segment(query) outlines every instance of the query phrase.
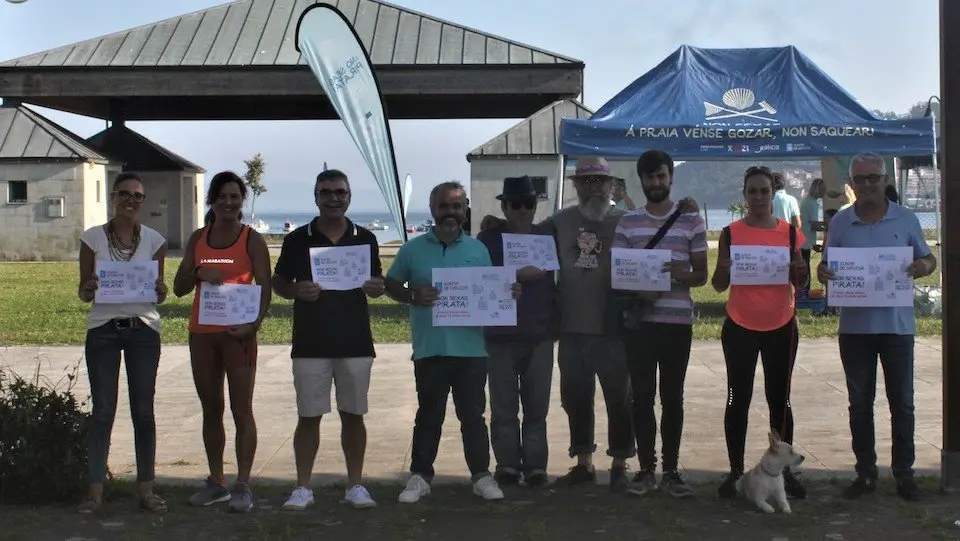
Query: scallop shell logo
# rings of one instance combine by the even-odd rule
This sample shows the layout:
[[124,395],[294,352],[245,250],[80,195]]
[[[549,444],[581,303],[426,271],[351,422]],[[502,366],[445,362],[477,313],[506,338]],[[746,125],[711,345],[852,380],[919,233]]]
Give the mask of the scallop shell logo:
[[753,91],[743,88],[735,88],[727,91],[723,94],[722,99],[723,103],[732,108],[739,110],[743,110],[749,107],[755,103],[755,95]]

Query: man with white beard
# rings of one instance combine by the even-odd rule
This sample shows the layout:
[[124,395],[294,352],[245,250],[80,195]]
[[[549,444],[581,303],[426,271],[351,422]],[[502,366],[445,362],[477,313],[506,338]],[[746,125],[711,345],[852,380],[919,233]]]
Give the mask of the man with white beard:
[[[570,431],[569,457],[577,459],[577,464],[565,475],[557,479],[556,484],[575,485],[597,481],[592,457],[596,450],[594,405],[596,378],[600,381],[608,416],[608,456],[612,457],[610,476],[610,491],[622,492],[627,486],[626,461],[636,453],[632,422],[632,399],[630,379],[620,334],[617,302],[609,302],[611,287],[610,249],[618,222],[624,211],[611,205],[615,177],[605,159],[597,157],[583,157],[578,162],[572,176],[580,204],[558,211],[537,226],[555,236],[560,263],[558,296],[560,316],[558,358],[562,405],[568,416]],[[688,198],[680,202],[686,212],[698,212],[696,205]],[[487,215],[480,229],[491,227],[501,219]]]

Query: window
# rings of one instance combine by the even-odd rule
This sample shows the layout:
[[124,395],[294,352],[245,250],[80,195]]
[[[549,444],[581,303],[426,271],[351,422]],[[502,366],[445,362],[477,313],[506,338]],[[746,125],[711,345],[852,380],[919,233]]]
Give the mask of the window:
[[28,203],[27,183],[26,181],[7,181],[7,202],[15,204]]
[[537,192],[537,198],[541,200],[548,200],[547,185],[547,177],[543,176],[538,177],[531,177],[534,187]]

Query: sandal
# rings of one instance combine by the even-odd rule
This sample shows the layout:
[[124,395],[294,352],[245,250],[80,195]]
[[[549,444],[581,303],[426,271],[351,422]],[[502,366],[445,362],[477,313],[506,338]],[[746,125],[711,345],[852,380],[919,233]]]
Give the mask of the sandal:
[[157,513],[163,513],[167,511],[167,506],[165,501],[158,496],[152,493],[148,493],[140,499],[140,508],[146,511]]
[[102,504],[101,500],[93,497],[87,497],[78,507],[78,512],[81,514],[93,514],[101,509]]

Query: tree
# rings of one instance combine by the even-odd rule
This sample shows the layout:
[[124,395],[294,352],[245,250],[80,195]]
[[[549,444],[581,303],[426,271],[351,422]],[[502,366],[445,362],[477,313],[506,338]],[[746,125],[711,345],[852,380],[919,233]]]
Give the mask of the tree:
[[727,210],[731,217],[732,218],[744,218],[747,213],[747,207],[744,201],[731,202]]
[[251,219],[255,214],[255,202],[258,197],[267,191],[266,187],[263,183],[263,177],[266,165],[261,154],[257,153],[254,157],[248,160],[244,160],[247,170],[244,176],[244,180],[251,193]]

